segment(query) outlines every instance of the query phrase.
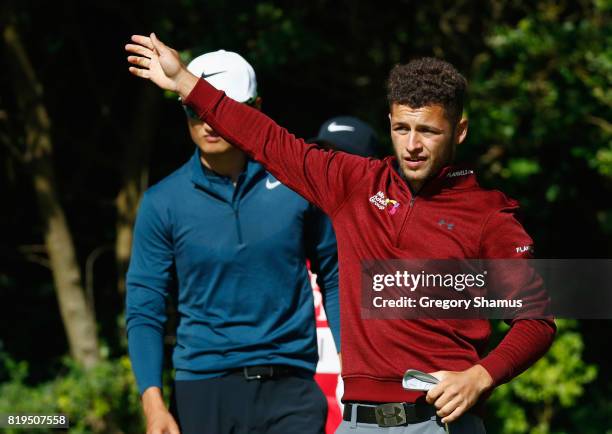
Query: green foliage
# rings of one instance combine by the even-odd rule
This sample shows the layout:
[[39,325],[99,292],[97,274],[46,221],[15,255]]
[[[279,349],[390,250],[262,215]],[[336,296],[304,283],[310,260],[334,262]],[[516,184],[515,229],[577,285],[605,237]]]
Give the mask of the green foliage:
[[[610,195],[612,184],[612,31],[609,1],[562,2],[546,0],[539,2],[521,2],[521,12],[512,19],[491,20],[489,32],[485,35],[486,47],[474,56],[469,76],[470,88],[467,111],[470,117],[470,131],[467,144],[459,148],[463,160],[472,161],[479,167],[479,179],[485,186],[497,188],[520,202],[525,223],[536,244],[539,257],[609,257],[611,244],[605,241],[612,233],[612,211],[609,201],[599,199]],[[589,228],[588,233],[566,233],[567,224]],[[557,236],[562,230],[564,237]]]
[[602,177],[612,179],[612,88],[612,29],[609,18],[609,2],[600,1],[582,2],[583,6],[547,1],[538,3],[536,9],[518,21],[516,25],[498,25],[487,39],[489,50],[478,56],[474,64],[470,111],[473,119],[472,138],[483,146],[498,145],[505,151],[502,160],[494,162],[488,168],[492,174],[508,178],[525,176],[526,172],[503,163],[509,159],[518,157],[549,168],[555,165],[557,173],[568,172],[573,165],[571,159],[583,160]]
[[[0,384],[0,413],[66,414],[70,419],[70,433],[77,433],[144,432],[138,395],[128,356],[113,360],[104,360],[89,371],[85,371],[69,359],[65,360],[65,371],[56,378],[48,382],[34,386],[26,385],[28,370],[27,363],[23,361],[17,362],[3,355],[5,368],[11,377],[7,382]],[[4,432],[8,434],[24,432],[23,430],[7,428]],[[45,430],[41,429],[36,431],[42,434]],[[49,433],[57,431],[49,429]]]
[[[509,383],[498,387],[489,401],[495,415],[495,419],[492,424],[496,428],[492,431],[502,434],[542,434],[566,432],[555,430],[555,418],[564,415],[565,410],[579,405],[586,385],[594,381],[597,376],[597,366],[583,362],[584,345],[580,333],[576,330],[578,322],[570,320],[557,320],[558,333],[550,351],[529,369]],[[504,331],[509,327],[501,322],[498,332]],[[566,433],[579,432],[582,426],[578,426]]]
[[510,159],[506,168],[502,169],[501,176],[505,178],[514,178],[518,180],[526,180],[532,175],[540,172],[540,167],[538,162],[530,159],[522,158],[516,158],[514,159]]

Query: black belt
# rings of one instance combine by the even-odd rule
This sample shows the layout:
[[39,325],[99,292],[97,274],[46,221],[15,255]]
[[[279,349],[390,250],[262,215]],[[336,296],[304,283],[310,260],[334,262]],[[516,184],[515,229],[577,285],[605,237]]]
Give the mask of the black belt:
[[271,379],[295,375],[301,375],[305,371],[290,366],[282,365],[267,365],[263,366],[249,366],[230,371],[227,375],[239,375],[244,376],[245,379],[250,380]]
[[376,424],[382,427],[386,427],[401,426],[426,421],[436,414],[436,410],[434,406],[430,405],[409,403],[402,402],[400,403],[388,403],[371,406],[364,405],[347,403],[344,408],[343,417],[344,421],[351,421],[352,407],[356,405],[357,409],[356,422],[361,423]]

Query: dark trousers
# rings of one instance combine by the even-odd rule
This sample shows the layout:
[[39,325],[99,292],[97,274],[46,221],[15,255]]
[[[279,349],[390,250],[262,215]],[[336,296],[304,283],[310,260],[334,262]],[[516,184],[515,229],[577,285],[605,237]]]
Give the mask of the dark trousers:
[[180,427],[182,434],[253,434],[257,433],[278,434],[323,434],[327,415],[327,400],[311,375],[282,377],[273,379],[247,380],[241,375],[229,375],[223,377],[203,380],[185,381],[175,381],[172,400],[171,411]]

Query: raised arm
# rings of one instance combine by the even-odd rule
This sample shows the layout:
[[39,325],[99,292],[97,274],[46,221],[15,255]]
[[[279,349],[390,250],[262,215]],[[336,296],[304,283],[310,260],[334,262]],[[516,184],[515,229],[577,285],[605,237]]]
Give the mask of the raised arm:
[[376,161],[340,152],[326,151],[298,139],[260,112],[230,99],[203,80],[191,74],[181,62],[176,51],[166,46],[151,33],[150,37],[132,36],[133,44],[126,45],[126,50],[131,53],[127,60],[134,66],[128,68],[133,75],[150,80],[163,89],[177,92],[183,101],[194,109],[198,115],[227,140],[247,153],[266,167],[276,178],[330,215],[338,209],[370,168]]

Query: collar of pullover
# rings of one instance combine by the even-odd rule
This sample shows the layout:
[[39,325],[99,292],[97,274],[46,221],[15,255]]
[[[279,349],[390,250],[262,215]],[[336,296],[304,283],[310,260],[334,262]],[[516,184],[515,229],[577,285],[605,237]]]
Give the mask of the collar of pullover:
[[191,180],[195,186],[209,193],[227,200],[227,194],[223,194],[227,190],[235,190],[234,197],[242,192],[247,190],[252,184],[265,175],[265,169],[258,163],[247,157],[245,168],[238,178],[236,186],[232,186],[231,180],[204,167],[200,159],[200,151],[197,147],[191,159]]
[[[444,167],[434,176],[425,182],[423,186],[416,196],[423,197],[428,197],[452,191],[473,188],[478,186],[474,170],[466,166],[460,165],[449,165]],[[400,172],[397,157],[388,157],[384,159],[386,164],[390,166],[395,177],[410,191],[410,196],[414,195],[406,180]]]

